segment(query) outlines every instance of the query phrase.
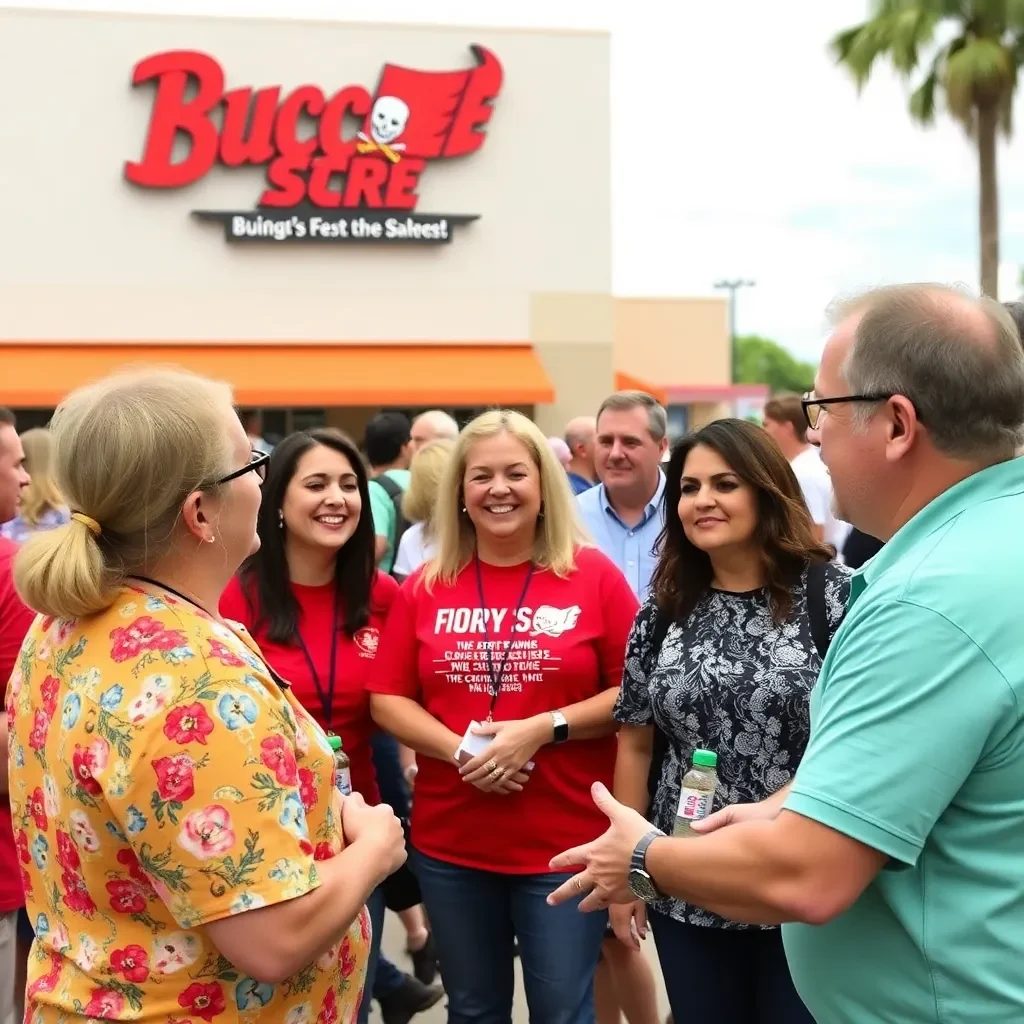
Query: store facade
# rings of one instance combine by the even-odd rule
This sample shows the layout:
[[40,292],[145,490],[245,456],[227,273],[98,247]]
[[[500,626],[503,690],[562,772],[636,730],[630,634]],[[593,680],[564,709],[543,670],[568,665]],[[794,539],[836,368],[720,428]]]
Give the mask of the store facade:
[[7,160],[0,198],[0,403],[22,411],[22,422],[41,421],[69,389],[123,365],[180,364],[232,382],[239,405],[260,410],[282,430],[327,421],[359,435],[367,418],[381,408],[447,407],[462,418],[492,404],[521,408],[552,434],[573,416],[592,411],[624,372],[644,381],[658,373],[658,352],[675,339],[631,334],[611,293],[609,81],[609,38],[592,33],[0,10],[0,87],[8,100],[4,122],[18,152]]

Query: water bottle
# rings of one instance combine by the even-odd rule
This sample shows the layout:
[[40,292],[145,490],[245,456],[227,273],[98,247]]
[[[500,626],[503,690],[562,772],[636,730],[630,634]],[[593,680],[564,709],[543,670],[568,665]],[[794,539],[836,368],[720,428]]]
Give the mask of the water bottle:
[[717,753],[697,748],[693,755],[691,768],[683,776],[679,803],[672,836],[681,837],[691,837],[698,834],[692,831],[691,824],[706,817],[711,813],[718,779],[716,770],[717,762]]
[[334,783],[341,796],[349,796],[352,792],[351,774],[349,758],[342,748],[342,742],[340,737],[332,734],[327,737],[333,751],[335,772]]

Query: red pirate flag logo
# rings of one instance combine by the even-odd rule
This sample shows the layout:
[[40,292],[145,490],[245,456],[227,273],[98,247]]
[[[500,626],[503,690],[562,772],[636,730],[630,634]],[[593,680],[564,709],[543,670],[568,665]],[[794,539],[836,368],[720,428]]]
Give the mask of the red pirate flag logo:
[[481,46],[473,46],[477,67],[455,72],[431,72],[390,65],[384,66],[370,113],[360,133],[357,148],[360,153],[377,152],[395,164],[403,155],[427,160],[465,155],[480,149],[485,139],[481,129],[491,117],[493,101],[500,91],[503,75],[501,66],[494,54]]

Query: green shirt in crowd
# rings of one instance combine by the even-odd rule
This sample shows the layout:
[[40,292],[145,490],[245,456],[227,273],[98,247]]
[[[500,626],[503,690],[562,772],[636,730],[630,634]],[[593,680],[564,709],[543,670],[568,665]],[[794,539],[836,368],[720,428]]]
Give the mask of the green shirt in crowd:
[[[386,538],[389,543],[389,550],[377,565],[382,573],[390,573],[397,553],[395,539],[397,523],[397,513],[394,502],[382,486],[371,480],[369,486],[372,516],[376,536]],[[404,491],[408,488],[411,476],[410,471],[401,469],[390,469],[383,474],[391,478]]]
[[824,926],[785,925],[782,934],[795,985],[818,1024],[1018,1024],[1024,1020],[1024,732],[1020,712],[1024,695],[1024,458],[982,470],[938,497],[910,521],[853,577],[848,613],[833,642],[811,700],[811,738],[785,806],[890,856],[888,865],[849,910]]

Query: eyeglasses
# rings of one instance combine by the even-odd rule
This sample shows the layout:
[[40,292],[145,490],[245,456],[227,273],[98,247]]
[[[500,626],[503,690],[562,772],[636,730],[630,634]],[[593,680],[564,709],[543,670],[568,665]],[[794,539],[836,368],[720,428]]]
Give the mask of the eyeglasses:
[[265,481],[267,472],[267,466],[270,460],[270,455],[263,452],[253,451],[250,462],[245,466],[215,481],[217,485],[224,484],[240,477],[249,472],[255,472],[261,483]]
[[807,423],[810,429],[816,429],[822,412],[826,406],[836,404],[858,402],[877,402],[886,401],[894,396],[893,394],[885,393],[855,395],[827,398],[818,398],[813,396],[813,392],[807,392],[801,400],[801,406]]

